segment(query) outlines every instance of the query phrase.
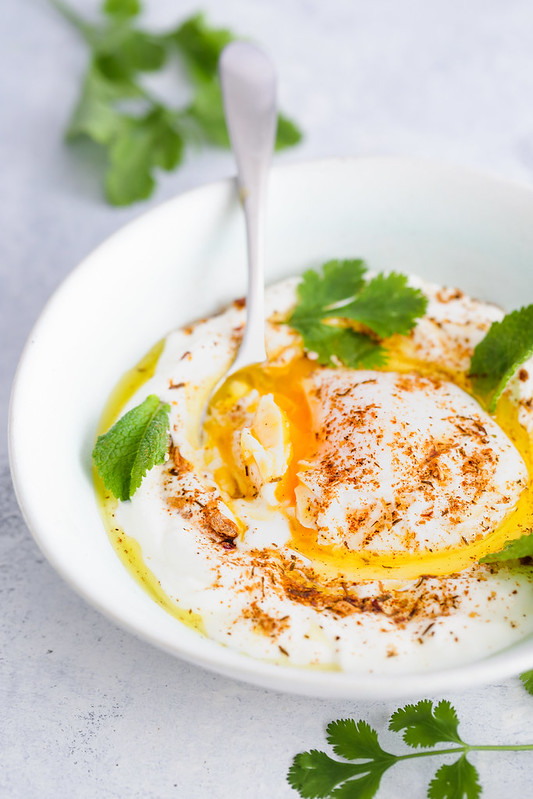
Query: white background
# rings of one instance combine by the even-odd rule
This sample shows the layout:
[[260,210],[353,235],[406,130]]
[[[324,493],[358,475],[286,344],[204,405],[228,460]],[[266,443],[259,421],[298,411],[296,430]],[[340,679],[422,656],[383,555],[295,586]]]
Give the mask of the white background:
[[[399,737],[386,732],[387,719],[398,703],[324,701],[288,696],[249,687],[184,664],[121,631],[78,598],[49,567],[31,539],[17,507],[8,470],[5,431],[0,438],[0,795],[2,799],[127,797],[131,799],[275,798],[296,796],[284,779],[293,755],[307,748],[325,748],[325,724],[338,717],[365,718],[382,733],[385,746],[403,752]],[[533,183],[533,5],[523,0],[203,0],[211,21],[260,41],[278,63],[282,108],[299,121],[306,134],[305,143],[277,160],[292,160],[331,155],[416,155],[483,168],[521,182]],[[150,206],[189,188],[234,173],[230,154],[213,150],[191,153],[180,172],[162,177],[152,201],[126,209],[112,209],[101,199],[101,160],[89,146],[66,147],[63,135],[88,55],[77,35],[44,0],[3,0],[0,28],[0,413],[6,418],[10,386],[21,348],[46,299],[69,271],[106,236]],[[460,695],[446,695],[458,708],[463,736],[473,743],[533,743],[533,700],[516,679]],[[480,771],[485,797],[530,796],[533,754],[473,754],[472,759]],[[438,763],[429,758],[397,765],[383,780],[380,798],[422,797]],[[199,8],[195,1],[147,0],[146,24],[165,29]],[[187,91],[178,79],[159,88],[184,99]],[[35,452],[35,480],[46,466],[46,453]],[[78,10],[94,14],[96,1],[72,0]]]

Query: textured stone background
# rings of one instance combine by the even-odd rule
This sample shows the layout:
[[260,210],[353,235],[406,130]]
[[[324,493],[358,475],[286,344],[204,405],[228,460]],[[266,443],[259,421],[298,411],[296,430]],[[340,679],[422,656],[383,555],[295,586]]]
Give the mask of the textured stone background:
[[[381,730],[397,703],[322,701],[286,696],[242,685],[184,664],[121,631],[78,598],[53,572],[36,547],[20,515],[9,477],[5,429],[0,438],[0,795],[7,799],[124,797],[149,799],[227,797],[281,798],[295,796],[284,780],[292,755],[305,748],[323,747],[325,723],[340,716],[364,717]],[[282,106],[298,119],[307,133],[305,145],[282,157],[286,160],[341,154],[383,154],[422,155],[486,169],[525,182],[533,181],[533,8],[528,0],[333,0],[203,0],[212,21],[262,41],[278,63]],[[146,208],[186,189],[234,172],[230,155],[214,151],[193,155],[179,173],[163,177],[152,202],[120,211],[106,206],[101,197],[97,159],[89,148],[67,149],[61,137],[87,57],[82,43],[45,0],[4,0],[0,17],[0,219],[0,413],[6,418],[10,386],[21,348],[45,301],[64,277],[102,239]],[[533,742],[533,702],[516,679],[449,698],[457,705],[466,739],[486,743]],[[532,754],[486,755],[472,757],[481,773],[485,797],[531,796]],[[422,797],[435,767],[429,760],[398,765],[383,781],[381,797]],[[199,8],[189,0],[147,0],[147,21],[162,28]],[[71,0],[80,11],[94,12],[94,0]],[[36,453],[36,480],[47,454]]]

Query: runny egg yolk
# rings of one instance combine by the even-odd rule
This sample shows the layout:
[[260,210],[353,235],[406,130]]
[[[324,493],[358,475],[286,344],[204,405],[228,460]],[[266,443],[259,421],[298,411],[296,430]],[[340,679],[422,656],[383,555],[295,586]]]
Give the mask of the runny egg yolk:
[[391,364],[395,372],[325,369],[303,356],[282,367],[251,367],[235,375],[216,396],[206,425],[208,462],[230,508],[233,499],[244,497],[252,503],[260,501],[268,485],[271,513],[281,513],[289,522],[291,533],[290,548],[311,560],[313,567],[324,575],[363,579],[413,579],[422,575],[441,575],[459,572],[533,527],[532,455],[530,437],[518,421],[518,407],[503,397],[493,420],[467,393],[426,366],[413,373],[413,364],[395,356]]

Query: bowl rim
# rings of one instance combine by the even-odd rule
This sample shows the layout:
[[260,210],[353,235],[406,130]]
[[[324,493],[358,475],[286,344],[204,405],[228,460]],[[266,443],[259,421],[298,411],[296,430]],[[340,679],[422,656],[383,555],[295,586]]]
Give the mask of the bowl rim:
[[[40,529],[39,514],[27,489],[27,481],[18,451],[18,405],[27,388],[27,375],[34,343],[38,340],[63,297],[109,246],[127,238],[133,229],[149,225],[154,218],[170,207],[204,194],[226,191],[234,184],[235,178],[228,177],[191,188],[141,213],[106,238],[67,274],[46,302],[29,334],[21,354],[12,385],[8,415],[8,447],[10,468],[16,496],[26,523],[35,541],[52,566],[75,592],[112,621],[136,636],[173,655],[214,672],[259,686],[285,692],[325,698],[369,698],[376,699],[410,697],[446,690],[460,690],[510,677],[533,667],[533,643],[523,651],[502,650],[481,660],[437,671],[392,675],[327,671],[270,663],[227,648],[223,645],[193,633],[202,643],[198,646],[171,644],[149,630],[139,628],[106,602],[99,600],[97,590],[90,592],[78,584]],[[313,169],[336,169],[341,165],[397,165],[436,172],[442,171],[475,181],[485,181],[500,189],[511,189],[533,202],[533,192],[528,186],[484,170],[423,158],[342,156],[285,163],[271,168],[277,174]]]

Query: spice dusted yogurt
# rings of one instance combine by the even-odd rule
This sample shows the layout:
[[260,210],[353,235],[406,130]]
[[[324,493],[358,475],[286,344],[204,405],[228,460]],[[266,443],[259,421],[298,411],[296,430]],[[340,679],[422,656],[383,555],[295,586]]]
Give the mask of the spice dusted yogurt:
[[387,341],[388,361],[385,368],[360,370],[322,367],[302,350],[300,338],[284,321],[295,302],[296,278],[273,286],[267,291],[267,366],[249,368],[234,376],[215,397],[201,437],[201,415],[211,387],[230,364],[243,331],[243,303],[235,303],[226,312],[168,335],[154,372],[131,400],[132,407],[152,393],[171,405],[169,461],[151,470],[131,500],[108,506],[109,529],[119,549],[126,547],[136,569],[155,586],[166,607],[185,621],[189,616],[209,637],[254,657],[305,667],[398,673],[431,670],[483,658],[533,631],[533,586],[528,567],[481,565],[478,560],[529,529],[533,521],[531,438],[533,430],[533,364],[526,363],[510,384],[493,419],[467,392],[466,375],[473,348],[502,313],[497,307],[472,300],[459,292],[411,280],[429,297],[428,311],[409,336],[394,336]]

